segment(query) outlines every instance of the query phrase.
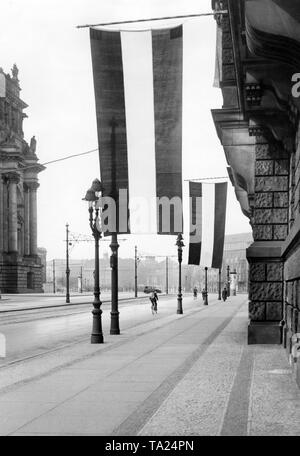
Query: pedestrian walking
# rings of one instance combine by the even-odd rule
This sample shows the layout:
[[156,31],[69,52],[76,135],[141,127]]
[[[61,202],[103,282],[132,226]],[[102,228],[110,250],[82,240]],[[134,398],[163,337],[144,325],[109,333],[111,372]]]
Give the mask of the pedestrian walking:
[[202,298],[204,302],[206,297],[206,292],[205,288],[203,288],[201,294],[202,292]]
[[156,290],[152,291],[150,295],[151,307],[152,315],[157,314],[157,306],[158,296]]
[[224,302],[225,302],[228,296],[227,289],[226,285],[222,291],[222,298]]
[[197,297],[197,295],[198,291],[196,285],[193,290],[193,295],[195,300]]

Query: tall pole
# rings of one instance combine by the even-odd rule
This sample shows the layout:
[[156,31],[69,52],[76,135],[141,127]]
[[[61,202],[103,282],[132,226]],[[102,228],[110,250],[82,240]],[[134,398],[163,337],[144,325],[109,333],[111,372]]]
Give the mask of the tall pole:
[[237,272],[235,267],[233,274],[234,274],[233,277],[233,286],[234,284],[233,292],[233,296],[236,296],[236,292],[237,276]]
[[204,305],[208,305],[208,294],[207,279],[208,267],[205,267],[205,294]]
[[[117,226],[115,226],[116,232],[112,233],[110,247],[112,252],[111,257],[111,321],[110,334],[115,335],[120,334],[119,322],[118,299],[118,250],[119,246],[117,236]],[[113,118],[111,122],[111,157],[112,161],[111,166],[112,190],[112,195],[115,201],[117,210],[118,210],[118,205],[117,203],[118,199],[116,183],[116,166],[117,162],[116,157],[116,135],[115,131],[117,126],[115,119]],[[116,225],[118,220],[117,213],[116,215]]]
[[228,264],[227,269],[227,294],[229,298],[230,295],[230,267]]
[[53,259],[53,292],[55,295],[56,291],[56,284],[55,269],[55,259]]
[[80,293],[84,292],[83,291],[83,285],[82,287],[83,281],[83,268],[81,265],[80,270]]
[[66,224],[66,303],[70,303],[69,280],[70,273],[69,264],[69,226],[70,225]]
[[221,268],[219,268],[219,272],[218,274],[219,278],[218,285],[218,300],[221,300]]
[[179,271],[178,286],[177,305],[177,314],[183,314],[182,301],[182,279],[181,274],[182,254],[183,246],[184,246],[182,234],[178,234],[177,240],[176,244],[178,248],[178,259]]
[[168,255],[166,258],[166,295],[168,295]]
[[138,296],[137,277],[138,279],[137,272],[137,260],[138,262],[137,253],[137,246],[135,246],[135,298],[139,297]]
[[90,225],[92,229],[93,236],[95,240],[95,259],[94,282],[94,297],[92,315],[93,313],[93,324],[91,338],[91,342],[92,344],[104,342],[102,330],[102,323],[101,318],[102,312],[101,307],[102,303],[100,299],[100,279],[99,256],[99,241],[101,237],[101,233],[97,230],[97,223],[100,209],[96,208],[95,213],[95,219],[93,220],[93,209],[92,205],[89,209],[90,219]]

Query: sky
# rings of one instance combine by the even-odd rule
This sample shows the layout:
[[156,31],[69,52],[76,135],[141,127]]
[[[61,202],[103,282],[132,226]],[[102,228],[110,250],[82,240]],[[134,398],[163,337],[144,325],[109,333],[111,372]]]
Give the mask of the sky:
[[[75,25],[144,18],[193,14],[211,11],[211,0],[63,0],[2,0],[0,20],[0,65],[7,74],[15,62],[18,66],[22,98],[29,106],[25,111],[28,116],[23,125],[25,139],[29,142],[34,134],[37,140],[37,153],[40,164],[63,157],[88,151],[97,148],[97,134],[91,58],[88,28],[77,29]],[[213,16],[194,19],[156,22],[139,24],[139,28],[156,28],[184,24],[184,61],[186,65],[185,90],[190,115],[185,117],[184,127],[183,179],[190,179],[227,175],[225,155],[216,133],[210,109],[222,107],[221,90],[213,87],[215,56],[215,43],[216,27]],[[93,153],[48,165],[39,176],[40,187],[38,191],[38,245],[47,249],[47,260],[65,257],[65,226],[67,222],[72,233],[90,234],[86,204],[82,199],[94,178],[100,177],[98,152]],[[119,255],[123,257],[133,257],[135,244],[141,253],[164,255],[176,254],[175,236],[132,236],[121,236]],[[226,224],[226,234],[250,232],[249,221],[242,213],[234,194],[233,188],[229,182]],[[93,257],[93,243],[81,242],[73,245],[70,256],[75,259]],[[109,244],[106,240],[101,243],[101,253],[109,252]],[[125,25],[122,30],[138,27]]]

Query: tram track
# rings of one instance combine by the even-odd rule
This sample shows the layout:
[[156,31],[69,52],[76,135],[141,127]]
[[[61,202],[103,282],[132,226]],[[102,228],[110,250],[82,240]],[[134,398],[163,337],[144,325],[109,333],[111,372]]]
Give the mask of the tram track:
[[[64,349],[72,347],[85,341],[89,341],[89,336],[80,337],[78,334],[78,336],[74,336],[73,340],[66,343],[59,344],[54,347],[25,356],[20,358],[14,359],[4,364],[0,365],[0,370],[23,362],[28,361],[45,356],[49,354],[57,352]],[[40,320],[54,319],[66,317],[71,317],[75,315],[85,314],[87,313],[87,309],[77,312],[68,313],[64,313],[57,315],[42,316],[40,315],[36,318],[25,319],[15,320],[3,323],[0,327],[1,332],[1,326],[5,327],[11,325],[26,323],[33,321],[34,322]],[[127,299],[129,298],[124,298],[123,302],[120,304],[120,308],[125,308],[133,306],[131,305],[139,306],[143,298],[139,298],[136,301],[135,298]],[[125,325],[125,331],[130,330],[142,324],[146,324],[145,320],[144,322],[138,321],[138,322],[129,326]],[[106,301],[105,303],[108,308],[111,301]],[[168,295],[169,296],[164,296],[166,300],[173,297]],[[158,318],[164,318],[159,315]]]

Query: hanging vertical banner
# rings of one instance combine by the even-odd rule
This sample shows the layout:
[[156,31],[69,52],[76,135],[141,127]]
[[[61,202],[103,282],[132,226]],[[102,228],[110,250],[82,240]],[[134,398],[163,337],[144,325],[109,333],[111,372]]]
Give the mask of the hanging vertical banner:
[[188,264],[198,265],[211,268],[221,268],[222,266],[224,243],[226,211],[227,189],[227,182],[213,184],[194,182],[189,182],[190,211],[190,231]]
[[[176,234],[182,231],[182,30],[181,26],[171,29],[125,32],[90,29],[95,96],[101,179],[104,188],[103,196],[113,198],[117,205],[117,225],[115,230],[109,229],[106,234],[110,232],[127,233],[141,233]],[[122,208],[120,196],[122,194]]]

